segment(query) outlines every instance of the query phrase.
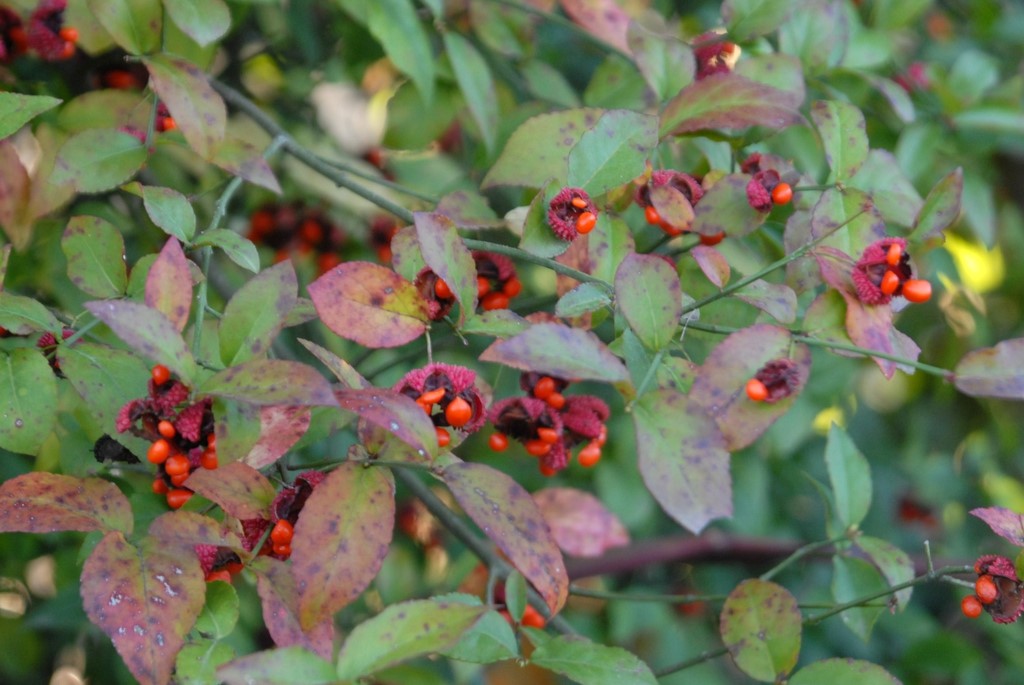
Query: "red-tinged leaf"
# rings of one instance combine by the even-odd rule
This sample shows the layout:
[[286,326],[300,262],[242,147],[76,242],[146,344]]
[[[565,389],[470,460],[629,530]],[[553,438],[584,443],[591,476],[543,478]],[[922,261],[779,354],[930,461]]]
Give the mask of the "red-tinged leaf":
[[696,402],[673,390],[660,389],[645,393],[635,404],[633,415],[636,432],[638,463],[641,474],[648,489],[666,512],[679,523],[695,533],[700,531],[713,519],[731,516],[733,510],[729,455],[725,447],[725,441],[715,422],[710,419]]
[[730,280],[730,266],[724,256],[715,248],[703,245],[696,245],[690,252],[698,266],[712,284],[721,289]]
[[272,464],[287,453],[289,449],[304,436],[311,423],[311,409],[306,406],[266,406],[260,408],[260,434],[257,442],[243,459],[244,463],[255,469],[261,469]]
[[682,292],[678,274],[673,266],[660,257],[653,255],[640,255],[635,253],[624,257],[615,276],[615,290],[616,306],[639,339],[651,350],[661,350],[674,339],[682,312]]
[[[739,449],[752,443],[792,406],[806,382],[810,372],[811,356],[808,346],[793,343],[791,334],[788,330],[767,324],[757,324],[734,333],[717,345],[699,369],[690,394],[690,400],[705,411],[708,416],[715,420],[725,439],[726,446],[730,451]],[[751,401],[746,395],[745,385],[767,362],[784,358],[791,359],[795,364],[795,389],[792,395],[773,403]]]
[[208,159],[213,164],[255,185],[266,189],[280,195],[282,191],[278,181],[261,150],[247,141],[228,136],[224,139]]
[[298,362],[273,359],[255,359],[221,371],[203,383],[198,392],[202,394],[229,398],[256,405],[309,405],[332,406],[337,405],[328,381],[311,367]]
[[670,185],[651,187],[649,195],[651,205],[656,209],[661,220],[670,224],[678,230],[690,230],[695,217],[695,210],[690,202],[683,193]]
[[299,609],[300,624],[304,631],[309,631],[359,596],[377,574],[389,549],[394,523],[394,482],[390,470],[346,463],[333,471],[315,488],[304,506],[295,526],[292,544],[292,568],[300,598]]
[[80,591],[86,613],[91,621],[110,637],[132,675],[143,685],[164,685],[169,682],[176,657],[184,643],[184,637],[194,623],[204,604],[205,584],[198,560],[194,555],[183,555],[178,549],[167,550],[150,539],[138,547],[127,542],[120,532],[111,532],[102,539],[85,563],[82,571]]
[[599,499],[587,492],[571,488],[546,488],[533,493],[533,497],[549,527],[556,543],[567,554],[582,557],[598,557],[609,549],[629,544],[629,533],[622,523]]
[[769,213],[758,211],[751,206],[748,200],[746,189],[751,177],[745,174],[731,174],[721,178],[713,184],[701,198],[696,207],[694,219],[690,229],[702,235],[714,236],[724,233],[731,238],[741,237],[751,233],[762,225]]
[[113,129],[88,129],[72,136],[66,140],[59,150],[50,179],[50,183],[71,185],[81,193],[96,193],[110,190],[130,179],[144,164],[148,155],[145,145],[132,134]]
[[217,676],[229,685],[252,685],[256,683],[260,685],[333,685],[339,682],[334,665],[325,657],[310,652],[299,646],[294,646],[253,653],[234,660],[220,667],[217,671]]
[[175,326],[164,314],[141,303],[130,301],[94,301],[85,303],[86,309],[108,326],[113,332],[131,348],[151,361],[168,366],[185,384],[192,384],[196,377],[197,369],[195,361],[183,338]]
[[257,591],[261,600],[264,623],[276,645],[280,647],[302,647],[326,659],[332,658],[335,631],[333,617],[328,617],[307,631],[303,630],[298,618],[299,597],[291,567],[270,557],[263,557],[249,566],[257,575]]
[[425,264],[448,285],[460,305],[459,325],[464,323],[468,312],[474,312],[477,302],[477,274],[474,260],[470,252],[463,243],[452,220],[442,214],[436,213],[418,212],[414,214],[416,234]]
[[179,510],[165,513],[156,518],[150,525],[148,531],[149,537],[159,542],[162,549],[177,550],[180,556],[194,556],[193,549],[196,545],[208,545],[228,547],[239,551],[243,550],[242,542],[236,533],[215,520],[195,512]]
[[602,114],[601,109],[573,109],[552,113],[542,114],[531,118],[519,126],[509,139],[503,151],[482,182],[482,188],[505,185],[539,188],[552,178],[556,185],[554,193],[567,179],[569,154],[584,133],[596,123]]
[[777,682],[796,666],[801,643],[802,617],[796,598],[785,588],[774,583],[757,579],[743,581],[730,593],[722,608],[720,626],[722,639],[739,668],[754,679],[766,682]]
[[627,31],[630,21],[629,17],[619,4],[612,0],[558,0],[567,15],[576,23],[582,27],[589,33],[624,52],[628,52]]
[[52,433],[57,421],[58,386],[53,371],[41,351],[34,347],[13,348],[9,353],[0,351],[0,410],[0,447],[11,452],[36,455]]
[[268,509],[276,494],[276,489],[270,481],[252,466],[239,462],[222,465],[217,470],[197,469],[187,479],[185,486],[216,504],[228,514],[238,519],[269,518]]
[[479,360],[504,364],[518,369],[542,373],[569,379],[592,380],[611,382],[625,381],[629,379],[628,371],[621,361],[592,333],[556,323],[541,323],[532,326],[524,332],[506,340],[495,342],[480,355]]
[[88,216],[77,216],[71,218],[61,240],[61,247],[68,261],[68,276],[74,285],[89,295],[102,298],[113,298],[123,295],[127,286],[127,272],[125,262],[123,238],[115,226],[100,218]]
[[337,402],[341,408],[393,434],[397,439],[413,448],[423,460],[431,459],[437,452],[437,440],[435,427],[419,405],[413,399],[390,390],[377,388],[356,389],[351,388],[335,391]]
[[[31,182],[27,172],[18,155],[16,147],[9,141],[4,140],[0,142],[0,225],[10,241],[20,250],[24,250],[31,238],[31,226],[25,226],[21,219],[28,205],[31,191]],[[25,227],[18,231],[19,225]]]
[[971,396],[992,397],[1007,399],[1024,399],[1024,338],[1016,338],[1003,341],[992,347],[976,349],[964,355],[954,369],[953,381],[958,390]]
[[846,182],[853,177],[868,157],[869,147],[864,117],[860,110],[852,104],[839,101],[815,101],[811,109],[811,117],[822,141],[827,161],[831,170],[828,182]]
[[348,388],[360,389],[372,387],[371,383],[361,376],[352,365],[332,352],[308,340],[299,338],[299,342],[322,363]]
[[788,681],[789,685],[820,685],[824,683],[831,685],[901,685],[901,681],[889,673],[881,666],[866,661],[851,659],[832,658],[820,660],[810,664],[796,673]]
[[429,319],[425,302],[414,285],[387,268],[367,262],[346,262],[329,271],[308,286],[308,292],[323,323],[336,334],[368,347],[397,347],[418,338],[426,329],[426,323]]
[[558,613],[568,597],[568,577],[561,554],[542,513],[528,492],[507,475],[483,464],[456,462],[445,467],[442,477],[463,510],[502,551],[519,571],[537,590],[553,613]]
[[88,0],[87,4],[92,15],[115,41],[128,52],[134,54],[143,54],[158,49],[161,35],[161,3],[157,0]]
[[297,302],[298,283],[294,268],[290,260],[285,260],[261,272],[236,291],[225,307],[219,328],[220,356],[225,365],[231,366],[256,357],[263,357],[268,354],[273,341],[284,325],[288,314]]
[[16,476],[0,485],[0,531],[9,532],[44,533],[64,531],[119,531],[129,534],[133,527],[133,517],[129,501],[113,483],[97,478],[80,479],[41,471]]
[[205,74],[197,67],[185,60],[161,55],[153,55],[143,59],[150,75],[150,86],[167,106],[178,127],[191,147],[204,159],[212,159],[224,139],[226,124],[226,108],[223,101],[210,85]]
[[942,243],[942,232],[951,226],[959,217],[961,210],[964,179],[962,167],[958,167],[934,186],[926,198],[915,220],[913,229],[909,239],[914,242],[930,242],[933,238]]
[[800,103],[794,95],[753,81],[734,73],[711,75],[686,87],[670,101],[661,115],[661,135],[681,135],[707,129],[740,129],[752,126],[761,126],[778,129],[801,123],[803,119],[798,110]]
[[167,241],[156,259],[151,266],[146,278],[145,297],[146,305],[163,313],[179,332],[184,330],[188,322],[191,306],[193,286],[189,263],[177,239],[172,237]]
[[1024,547],[1024,515],[1002,507],[995,506],[986,508],[977,508],[970,511],[972,515],[984,521],[996,534],[1017,546]]
[[735,297],[765,312],[781,323],[788,324],[792,323],[796,320],[797,308],[797,295],[788,285],[771,283],[758,279],[735,293]]

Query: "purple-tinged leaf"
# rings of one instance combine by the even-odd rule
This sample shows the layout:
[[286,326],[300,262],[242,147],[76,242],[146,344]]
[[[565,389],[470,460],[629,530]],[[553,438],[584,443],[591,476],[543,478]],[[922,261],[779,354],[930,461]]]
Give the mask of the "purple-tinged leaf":
[[[915,570],[913,561],[907,553],[887,541],[864,535],[855,538],[855,544],[878,569],[886,579],[890,586],[902,584],[911,580],[914,576]],[[911,598],[913,587],[907,587],[894,594],[896,605],[901,612],[905,609]]]
[[130,301],[93,301],[85,303],[86,309],[108,326],[122,340],[131,348],[151,361],[167,366],[187,385],[194,383],[197,371],[195,360],[176,327],[164,314],[141,303]]
[[594,380],[609,382],[627,381],[629,377],[627,369],[594,334],[557,323],[541,323],[532,326],[524,332],[506,340],[495,342],[480,355],[479,360],[498,363],[527,371],[533,371],[569,379]]
[[205,46],[220,38],[230,29],[231,17],[228,7],[222,0],[164,0],[163,5],[170,19],[187,35],[201,46]]
[[721,178],[713,184],[701,198],[697,205],[691,230],[702,235],[714,236],[723,233],[730,237],[741,237],[749,234],[761,226],[768,216],[768,212],[759,212],[751,206],[748,200],[746,188],[752,177],[746,174],[730,174]]
[[755,126],[782,129],[805,121],[798,110],[800,103],[794,95],[753,81],[734,73],[711,75],[686,87],[668,103],[661,115],[660,135],[680,135],[708,129],[739,129]]
[[206,395],[229,398],[256,405],[294,405],[335,406],[336,402],[330,386],[326,379],[309,366],[293,361],[270,359],[255,359],[224,370],[205,381],[197,392]]
[[530,663],[562,675],[576,682],[591,685],[618,685],[628,683],[632,685],[656,685],[657,681],[647,665],[635,655],[622,648],[595,643],[576,635],[560,635],[539,643],[535,636],[530,635],[537,647],[530,656]]
[[184,330],[187,325],[191,306],[193,287],[189,263],[176,238],[171,237],[167,241],[156,259],[150,268],[146,279],[145,296],[145,305],[163,313],[179,332]]
[[225,306],[219,329],[220,355],[225,365],[230,366],[258,357],[265,357],[269,352],[273,340],[282,328],[288,314],[296,304],[298,287],[296,274],[290,261],[286,260],[262,271],[237,290]]
[[349,363],[332,352],[308,340],[299,338],[299,342],[334,374],[346,387],[356,389],[368,388],[372,385],[356,371]]
[[13,452],[34,455],[39,453],[44,443],[51,435],[57,421],[58,388],[54,372],[38,347],[14,348],[9,354],[0,351],[0,410],[0,448]]
[[307,631],[302,630],[299,620],[299,596],[290,566],[271,557],[262,557],[248,566],[257,575],[257,591],[261,599],[264,623],[276,645],[280,647],[302,647],[326,659],[331,659],[333,650],[334,628],[333,617],[328,617]]
[[252,466],[238,461],[220,466],[217,470],[197,469],[187,479],[185,486],[219,506],[226,513],[238,519],[269,518],[269,507],[276,495],[276,491],[272,483]]
[[16,146],[10,140],[0,140],[0,227],[16,249],[24,250],[31,239],[32,231],[32,222],[24,220],[32,190],[34,186],[18,154]]
[[367,262],[345,262],[327,272],[308,286],[310,296],[323,323],[336,334],[368,347],[397,347],[418,338],[426,329],[428,318],[426,304],[415,286],[387,268]]
[[188,143],[197,154],[205,159],[212,159],[225,137],[226,121],[226,107],[223,100],[210,85],[206,76],[197,66],[183,59],[157,54],[142,59],[150,74],[149,84],[165,104]]
[[674,339],[682,312],[682,292],[678,274],[673,266],[657,255],[640,255],[635,253],[625,256],[615,276],[615,303],[630,327],[645,346],[652,350],[661,350]]
[[341,680],[352,681],[413,658],[441,651],[451,647],[488,611],[488,607],[471,605],[456,601],[448,602],[433,600],[414,600],[391,605],[376,616],[361,623],[348,635],[338,655],[337,672]]
[[342,389],[335,392],[338,404],[344,410],[355,414],[361,419],[369,422],[393,434],[399,440],[415,450],[421,459],[428,460],[437,454],[437,436],[434,426],[423,410],[413,399],[388,389],[367,388],[365,389]]
[[80,591],[86,613],[91,621],[110,637],[132,675],[143,685],[164,685],[169,682],[176,657],[184,643],[184,637],[192,626],[204,605],[205,584],[197,556],[180,554],[178,549],[167,550],[151,539],[143,541],[141,548],[128,543],[120,532],[110,532],[102,539],[85,563],[82,571]]
[[839,101],[815,101],[811,108],[811,117],[822,141],[827,162],[831,170],[828,182],[845,182],[852,178],[867,159],[869,147],[864,117],[860,110],[851,104]]
[[97,217],[85,216],[75,216],[70,219],[61,239],[61,247],[68,261],[67,275],[74,285],[88,295],[101,298],[114,298],[123,295],[127,286],[127,273],[124,254],[124,243],[120,232],[110,223]]
[[458,503],[466,513],[509,559],[514,567],[535,587],[553,613],[559,612],[567,599],[569,581],[562,556],[543,515],[528,492],[507,475],[483,464],[456,462],[445,467],[442,476]]
[[730,266],[724,256],[715,248],[703,245],[696,245],[690,252],[698,266],[712,284],[721,289],[730,280]]
[[715,422],[708,417],[700,406],[681,393],[666,389],[647,392],[638,400],[633,412],[639,469],[647,488],[667,513],[684,527],[696,533],[703,529],[711,520],[731,516],[733,509],[729,454],[726,450],[725,441]]
[[571,488],[546,488],[533,493],[533,497],[549,527],[556,543],[567,554],[582,557],[598,557],[609,549],[629,544],[629,533],[622,523],[599,499],[587,492]]
[[976,349],[964,355],[954,369],[953,381],[958,390],[971,396],[990,397],[1019,400],[1024,398],[1024,338],[1017,338],[1002,341],[993,347]]
[[35,332],[50,332],[58,335],[63,327],[47,307],[34,299],[0,290],[0,324],[11,333],[17,335],[24,335]]
[[[790,408],[806,383],[810,371],[811,355],[808,346],[793,343],[791,334],[788,330],[768,324],[757,324],[733,333],[716,346],[699,369],[691,390],[689,399],[715,421],[725,440],[728,450],[737,450],[752,443]],[[795,364],[794,391],[792,395],[772,403],[751,401],[745,393],[745,385],[768,362],[784,358],[791,359]]]
[[735,297],[767,313],[780,323],[789,324],[796,320],[797,310],[797,295],[788,285],[771,283],[759,278],[735,293]]
[[796,666],[801,644],[802,616],[796,598],[781,585],[758,579],[749,579],[739,584],[727,597],[722,609],[720,621],[720,632],[724,643],[739,668],[750,677],[763,682],[778,682]]
[[886,222],[906,227],[912,226],[923,205],[923,201],[916,189],[900,168],[900,164],[893,154],[885,150],[874,149],[870,151],[866,159],[852,179],[848,182],[848,187],[859,189],[867,193],[875,208]]
[[558,186],[565,184],[568,172],[568,159],[571,151],[583,134],[597,122],[604,110],[583,108],[543,114],[528,119],[513,132],[500,156],[483,180],[481,187],[485,189],[501,185],[509,185],[539,188],[552,178]]
[[661,221],[668,223],[677,230],[691,230],[695,215],[695,211],[692,205],[685,195],[671,185],[653,186],[649,193],[650,202],[659,215]]
[[303,508],[294,529],[291,562],[299,597],[300,625],[304,631],[309,631],[357,598],[376,576],[389,549],[394,525],[394,481],[390,470],[349,463],[343,463],[315,488]]
[[334,666],[328,659],[329,655],[317,655],[300,646],[296,645],[253,653],[238,658],[220,667],[217,671],[217,676],[229,685],[251,685],[255,683],[262,685],[334,685],[339,681]]
[[311,422],[311,409],[307,406],[272,405],[260,407],[260,429],[259,438],[250,451],[243,459],[244,463],[255,469],[261,469],[274,463],[283,456],[306,434]]
[[594,197],[631,181],[644,172],[644,166],[658,142],[658,122],[656,117],[627,110],[610,110],[603,113],[596,123],[584,133],[569,153],[567,185],[582,188]]
[[962,167],[957,167],[934,186],[926,198],[915,220],[909,240],[913,242],[942,242],[942,232],[954,224],[960,215],[964,183]]
[[615,0],[559,0],[559,4],[568,16],[577,24],[594,36],[624,52],[629,50],[626,38],[628,28],[630,21],[629,16]]
[[62,145],[55,161],[50,183],[71,185],[81,193],[97,193],[112,189],[131,178],[144,164],[148,156],[148,151],[144,144],[132,134],[113,129],[88,129],[72,136]]
[[477,276],[475,262],[469,250],[465,247],[453,221],[446,216],[436,213],[417,212],[414,216],[416,234],[422,256],[427,266],[448,285],[460,305],[459,325],[465,322],[467,314],[475,310],[477,303]]
[[119,531],[129,534],[133,527],[133,517],[129,501],[113,483],[97,478],[80,479],[67,476],[42,472],[33,472],[14,477],[0,485],[0,532],[46,533],[64,531]]
[[971,509],[970,514],[984,521],[996,534],[1017,546],[1024,547],[1024,515],[1002,507],[995,506],[984,508]]
[[241,552],[244,548],[238,535],[223,524],[209,517],[190,511],[179,510],[165,513],[153,520],[148,529],[148,536],[158,542],[162,549],[169,550],[173,549],[188,555],[193,555],[195,545],[208,545],[228,547]]
[[280,195],[282,191],[278,181],[261,150],[248,141],[229,136],[221,142],[208,161],[232,174],[258,186]]
[[799,671],[788,681],[789,685],[820,685],[825,682],[831,685],[901,685],[901,681],[893,676],[880,666],[866,661],[851,659],[832,658],[814,662]]

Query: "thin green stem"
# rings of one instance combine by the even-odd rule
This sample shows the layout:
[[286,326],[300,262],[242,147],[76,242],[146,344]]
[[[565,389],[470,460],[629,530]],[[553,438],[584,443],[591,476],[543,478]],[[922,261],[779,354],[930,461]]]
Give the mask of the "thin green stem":
[[[422,471],[431,471],[433,466],[425,463],[393,461],[383,460],[373,458],[363,459],[357,459],[349,458],[344,461],[369,466],[379,466],[395,468],[401,468]],[[332,465],[337,463],[335,459],[329,463]]]
[[661,594],[645,593],[632,593],[596,590],[584,588],[572,583],[569,594],[577,596],[608,600],[618,600],[643,603],[647,602],[673,604],[691,604],[699,602],[725,601],[726,595]]
[[833,538],[808,544],[795,551],[794,553],[761,575],[760,579],[766,581],[774,577],[797,561],[821,549],[834,545],[847,539],[847,535],[841,535]]
[[354,166],[338,160],[334,160],[318,155],[317,157],[321,162],[329,166],[336,168],[340,171],[392,190],[424,201],[433,204],[437,204],[438,198],[364,171]]
[[556,261],[528,253],[518,248],[497,243],[475,239],[464,239],[463,242],[468,249],[487,251],[501,254],[545,267],[555,272],[582,282],[589,282],[597,285],[609,293],[613,293],[613,288],[610,284],[599,278],[564,265]]
[[728,648],[723,646],[712,650],[706,650],[696,656],[686,660],[661,669],[653,670],[655,677],[660,678],[706,662],[724,655],[728,653]]

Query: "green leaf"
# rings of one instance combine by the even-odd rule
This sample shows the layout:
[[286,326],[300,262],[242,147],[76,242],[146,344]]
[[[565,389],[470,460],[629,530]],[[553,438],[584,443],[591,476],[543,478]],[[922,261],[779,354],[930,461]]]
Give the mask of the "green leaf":
[[234,462],[220,466],[214,471],[207,469],[196,469],[187,480],[187,487],[217,505],[227,514],[240,520],[259,518],[269,519],[269,508],[277,493],[273,484],[252,466],[241,462]]
[[102,539],[84,564],[81,577],[81,595],[86,613],[91,621],[110,637],[129,670],[142,683],[169,683],[176,656],[184,644],[184,638],[202,609],[205,584],[198,560],[194,554],[181,554],[179,549],[166,550],[149,538],[138,547],[126,541],[121,532],[110,532]]
[[308,340],[300,338],[298,340],[306,349],[332,372],[345,387],[356,389],[369,388],[372,384],[363,377],[359,373],[350,363],[328,350]]
[[[559,190],[553,182],[548,184],[538,193],[533,198],[526,214],[522,228],[522,238],[519,245],[521,249],[538,256],[550,258],[557,256],[565,252],[570,244],[555,234],[547,218],[550,201]],[[598,224],[602,224],[602,219],[606,216],[604,212],[598,214]]]
[[195,234],[196,226],[196,218],[195,213],[188,199],[180,193],[170,188],[141,185],[140,188],[145,209],[153,223],[169,235],[175,237],[186,245],[190,243]]
[[830,428],[825,451],[825,460],[833,493],[835,508],[834,514],[841,532],[858,526],[869,510],[872,496],[872,483],[869,463],[843,428],[833,423]]
[[239,658],[219,668],[216,674],[229,685],[331,685],[339,681],[333,664],[301,647],[287,646],[250,654]]
[[845,182],[853,177],[867,158],[869,148],[864,117],[858,108],[848,103],[837,101],[815,101],[811,109],[811,117],[822,140],[826,158],[831,170],[828,183]]
[[145,300],[147,306],[163,313],[179,332],[184,330],[187,325],[192,303],[192,274],[189,263],[176,238],[170,236],[146,275]]
[[291,260],[286,260],[261,272],[236,291],[225,307],[219,330],[220,356],[225,366],[231,366],[256,357],[265,357],[269,352],[274,339],[283,326],[288,314],[297,302],[298,281]]
[[226,121],[226,107],[221,97],[210,85],[206,76],[198,67],[183,59],[161,55],[153,55],[143,60],[150,74],[150,86],[166,104],[178,127],[193,150],[206,160],[212,158],[225,137]]
[[[515,634],[509,622],[498,612],[492,610],[486,612],[469,630],[464,633],[452,647],[441,651],[444,656],[455,660],[481,664],[498,662],[518,657],[520,653]],[[439,599],[446,601],[462,601],[463,598],[477,600],[470,605],[479,607],[480,599],[470,595],[447,595]]]
[[977,131],[1012,136],[1019,136],[1024,135],[1024,114],[1017,108],[1012,108],[989,106],[982,105],[954,114],[952,120],[956,128],[967,133],[972,133]]
[[63,531],[119,531],[129,534],[133,526],[132,510],[128,500],[114,484],[98,478],[79,479],[68,476],[42,472],[33,472],[14,477],[0,485],[0,531],[42,534]]
[[476,309],[478,284],[475,262],[469,250],[465,247],[453,221],[446,216],[437,213],[415,212],[414,217],[416,234],[422,256],[427,266],[449,286],[460,306],[459,324],[463,324],[468,314]]
[[132,349],[153,362],[165,365],[179,376],[184,384],[191,385],[196,380],[197,369],[194,358],[177,329],[162,313],[141,303],[129,301],[95,301],[85,303],[86,309],[103,322]]
[[248,141],[228,135],[220,143],[216,150],[207,160],[234,175],[277,194],[282,192],[280,185],[265,157],[263,151]]
[[197,619],[194,628],[201,634],[212,639],[221,639],[231,634],[238,620],[240,607],[238,595],[231,584],[223,581],[207,583],[206,592],[206,600],[202,611]]
[[[206,685],[222,682],[217,675],[218,667],[232,660],[235,656],[235,651],[231,646],[224,642],[199,639],[184,646],[178,654],[175,661],[175,676],[180,685]],[[217,581],[213,584],[226,584],[221,581]]]
[[693,532],[699,532],[713,519],[731,516],[733,510],[729,454],[725,448],[724,440],[716,425],[697,404],[684,395],[671,390],[660,389],[646,392],[634,406],[633,416],[636,432],[638,463],[641,475],[648,489],[665,511],[675,520]]
[[610,110],[601,114],[600,118],[582,134],[579,140],[572,148],[568,157],[568,185],[582,188],[592,195],[599,195],[630,181],[643,173],[645,165],[658,142],[657,117],[626,110]]
[[131,54],[142,54],[154,51],[158,48],[161,32],[162,14],[160,0],[86,0],[93,16],[119,45]]
[[761,226],[769,214],[758,211],[751,206],[747,198],[746,188],[752,177],[745,174],[729,174],[716,181],[701,198],[694,210],[694,217],[689,229],[702,235],[714,236],[723,233],[731,237],[742,237],[751,233]]
[[741,583],[729,594],[722,608],[720,627],[722,639],[739,668],[752,678],[765,682],[778,682],[796,666],[801,644],[802,615],[795,597],[782,586],[758,579],[751,579]]
[[230,12],[226,4],[221,0],[163,0],[164,7],[171,20],[187,35],[201,46],[205,46],[225,35],[230,28],[231,22]]
[[563,295],[556,304],[555,309],[556,316],[567,318],[575,317],[598,310],[611,304],[612,300],[605,289],[588,282],[579,285]]
[[801,123],[803,118],[797,109],[801,103],[792,94],[752,81],[735,73],[715,74],[689,85],[667,104],[661,115],[660,135],[681,135],[707,129],[740,129],[752,126],[761,126],[778,129]]
[[651,350],[661,350],[674,339],[682,312],[682,293],[678,274],[675,269],[656,255],[640,255],[635,253],[626,256],[621,263],[615,277],[615,290],[616,306],[639,339]]
[[472,334],[485,335],[502,338],[514,336],[526,330],[531,325],[528,321],[519,315],[508,309],[500,309],[475,313],[459,330],[464,334]]
[[730,38],[743,42],[770,33],[781,26],[789,16],[801,3],[796,0],[724,0],[722,7],[722,16],[725,21]]
[[131,134],[112,129],[90,129],[71,136],[59,150],[50,182],[57,184],[72,184],[80,193],[95,193],[113,189],[133,176],[143,166],[149,154],[143,142]]
[[961,167],[957,167],[934,186],[925,199],[915,221],[909,240],[913,242],[924,242],[934,238],[942,239],[942,232],[954,224],[960,215],[963,191],[963,171]]
[[839,64],[847,51],[851,31],[846,9],[842,3],[826,1],[803,3],[799,11],[793,13],[779,28],[779,38],[780,52],[798,57],[809,75],[820,73]]
[[863,660],[833,658],[817,661],[798,671],[789,681],[789,685],[820,685],[824,683],[831,685],[901,685],[900,681],[880,666]]
[[1024,399],[1024,338],[1016,338],[1005,340],[992,347],[976,349],[964,355],[954,369],[953,382],[957,389],[966,394],[979,397],[993,397],[1007,399]]
[[61,324],[47,308],[36,300],[23,296],[0,290],[0,325],[12,333],[18,335],[24,335],[34,332],[49,332],[59,335],[62,329]]
[[494,82],[487,63],[473,45],[461,35],[447,30],[442,36],[452,70],[472,116],[479,129],[489,155],[493,150],[496,140],[499,116]]
[[[870,563],[861,559],[834,555],[833,560],[833,572],[832,593],[836,603],[841,604],[853,601],[859,598],[884,591],[887,586],[877,569]],[[845,610],[842,614],[843,621],[851,630],[863,640],[867,642],[874,624],[885,609],[878,607],[868,607],[861,606]]]
[[16,132],[29,121],[38,115],[60,104],[62,100],[50,96],[30,95],[8,92],[2,92],[0,96],[0,140],[4,139]]
[[[130,401],[139,397],[151,376],[150,368],[136,355],[128,351],[81,340],[72,345],[59,345],[57,356],[62,371],[88,406],[102,432],[112,435],[116,432],[115,420],[120,408]],[[133,437],[121,436],[120,441],[131,441]]]
[[415,600],[391,605],[379,614],[355,627],[344,642],[338,655],[337,674],[342,679],[356,679],[413,658],[443,650],[455,644],[461,636],[474,625],[487,610],[481,606],[473,606],[457,602],[444,602],[433,600]]
[[593,333],[556,323],[541,323],[533,325],[524,332],[509,339],[495,342],[480,355],[479,360],[500,363],[526,371],[533,371],[559,377],[612,382],[629,380],[628,372],[624,366]]
[[442,477],[461,507],[510,560],[513,565],[537,590],[553,613],[561,609],[568,597],[568,579],[562,555],[553,539],[541,513],[528,492],[510,477],[484,464],[456,462],[444,467]]
[[530,657],[530,663],[562,675],[582,685],[622,685],[626,683],[633,685],[649,684],[654,685],[657,681],[647,665],[633,654],[621,648],[597,644],[579,636],[558,636],[538,645]]
[[735,72],[750,80],[789,93],[796,102],[802,102],[805,98],[805,78],[802,66],[798,58],[788,54],[772,53],[742,58],[736,65]]
[[22,454],[37,454],[56,425],[57,385],[53,370],[41,352],[34,348],[16,348],[7,353],[0,352],[0,448]]
[[420,22],[411,0],[381,0],[369,4],[367,8],[367,25],[370,32],[378,41],[396,67],[411,78],[427,103],[431,102],[434,92],[435,60],[427,34]]
[[235,399],[239,401],[257,405],[314,405],[336,406],[336,400],[328,382],[311,367],[298,362],[274,359],[254,359],[223,370],[205,381],[197,391],[201,394]]
[[672,36],[660,35],[648,30],[636,22],[630,22],[627,34],[627,40],[636,64],[648,85],[661,103],[674,96],[693,81],[696,68],[696,62],[692,49]]
[[88,216],[77,216],[71,218],[61,240],[61,247],[68,261],[68,277],[82,291],[95,297],[110,298],[123,295],[127,286],[127,273],[124,254],[124,242],[118,229],[104,219]]
[[602,114],[603,110],[583,108],[543,114],[530,118],[514,131],[498,159],[484,178],[481,187],[486,188],[502,185],[508,185],[538,188],[553,179],[557,187],[565,184],[568,172],[567,162],[571,151],[586,131],[596,123]]
[[866,192],[877,210],[885,221],[907,227],[912,225],[923,204],[921,197],[901,169],[899,161],[889,152],[884,150],[871,150],[862,166],[849,182],[849,186]]
[[[891,587],[904,583],[913,579],[915,570],[913,561],[907,553],[887,541],[869,536],[862,535],[856,538],[855,544],[880,571]],[[907,587],[895,593],[896,605],[900,611],[905,609],[910,600],[913,588]]]
[[202,232],[194,243],[194,247],[210,246],[221,249],[230,260],[239,266],[254,273],[259,273],[260,266],[258,251],[254,244],[248,239],[239,235],[233,231],[225,229],[213,229]]
[[428,318],[425,301],[415,286],[387,268],[367,262],[345,262],[324,274],[308,286],[308,292],[324,325],[338,335],[369,347],[397,347],[418,338],[426,329]]
[[343,463],[315,488],[303,507],[293,531],[291,564],[299,595],[299,619],[303,630],[309,630],[352,602],[367,587],[377,574],[388,551],[392,536],[395,509],[393,476],[389,470],[381,468],[367,468],[360,464]]

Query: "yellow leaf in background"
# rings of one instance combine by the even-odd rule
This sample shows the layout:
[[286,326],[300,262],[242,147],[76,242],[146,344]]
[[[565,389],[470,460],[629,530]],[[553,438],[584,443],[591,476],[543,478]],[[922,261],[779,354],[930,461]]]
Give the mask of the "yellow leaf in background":
[[974,292],[983,293],[996,289],[1003,282],[1005,275],[1005,264],[1001,249],[997,246],[990,250],[980,243],[972,242],[951,234],[947,234],[944,246],[955,262],[962,283]]

